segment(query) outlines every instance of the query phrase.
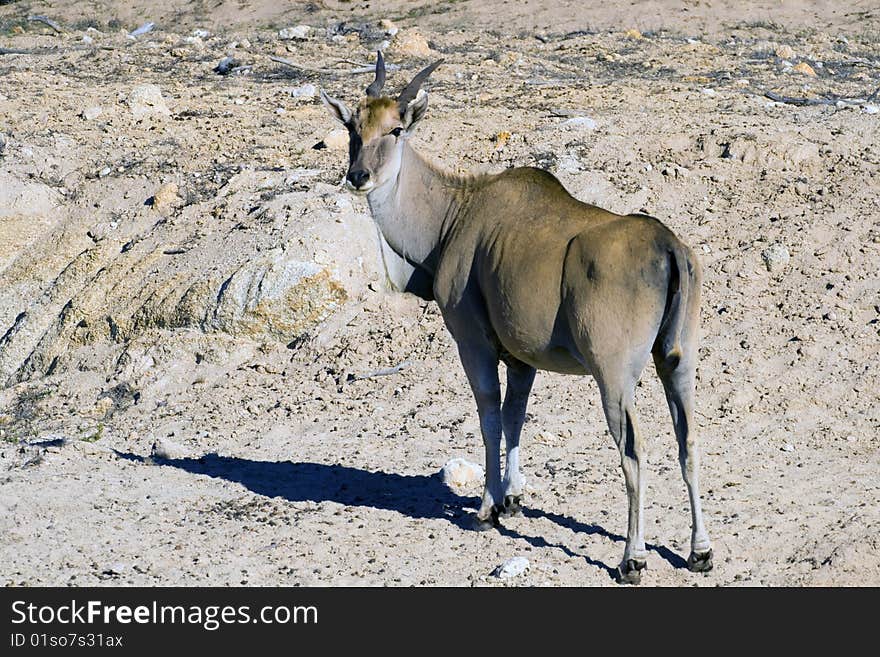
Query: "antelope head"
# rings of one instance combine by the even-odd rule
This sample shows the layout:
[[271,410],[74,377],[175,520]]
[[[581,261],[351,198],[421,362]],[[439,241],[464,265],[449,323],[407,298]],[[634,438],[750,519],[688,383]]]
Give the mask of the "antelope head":
[[383,56],[379,51],[375,71],[375,80],[366,88],[366,97],[361,100],[353,111],[343,102],[321,91],[321,98],[333,117],[347,128],[349,135],[349,165],[345,183],[354,192],[365,193],[389,181],[396,180],[400,170],[405,140],[425,113],[427,108],[427,93],[420,89],[423,82],[443,60],[438,60],[418,73],[395,99],[381,94],[385,81],[385,68]]

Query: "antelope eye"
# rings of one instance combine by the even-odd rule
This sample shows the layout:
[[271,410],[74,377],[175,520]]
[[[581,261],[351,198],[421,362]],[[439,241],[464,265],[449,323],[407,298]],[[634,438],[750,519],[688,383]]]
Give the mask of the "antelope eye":
[[398,137],[402,134],[403,130],[403,128],[399,127],[395,127],[397,128],[392,129],[388,134]]

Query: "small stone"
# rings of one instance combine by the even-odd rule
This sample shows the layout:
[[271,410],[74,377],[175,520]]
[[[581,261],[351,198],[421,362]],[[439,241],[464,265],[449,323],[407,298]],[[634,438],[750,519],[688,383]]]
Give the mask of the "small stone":
[[279,38],[283,40],[303,40],[307,39],[309,34],[312,30],[311,26],[303,25],[298,25],[292,27],[284,28],[279,31]]
[[171,113],[164,101],[161,90],[157,85],[151,84],[145,84],[135,87],[128,96],[128,104],[133,115],[138,118],[157,115],[162,116],[170,116]]
[[338,129],[332,131],[325,136],[322,141],[326,148],[333,150],[342,150],[348,147],[349,136],[347,129]]
[[700,91],[705,95],[710,96],[716,96],[717,94],[716,90],[712,88],[705,88]]
[[775,55],[781,59],[791,59],[795,57],[795,52],[791,46],[787,45],[780,45],[775,50]]
[[567,120],[562,123],[563,126],[569,129],[588,130],[593,130],[597,128],[597,123],[594,119],[587,117],[575,117]]
[[288,90],[291,96],[295,98],[303,98],[305,99],[312,98],[317,94],[317,89],[314,84],[307,83],[297,87],[291,88]]
[[871,104],[867,104],[863,106],[863,111],[868,114],[876,114],[880,111],[880,107]]
[[629,28],[631,29],[626,30],[624,34],[625,37],[631,39],[642,39],[643,37],[642,33],[637,29],[633,28]]
[[165,211],[175,206],[181,202],[178,192],[178,185],[172,182],[163,185],[158,189],[152,198],[152,208],[159,212]]
[[82,38],[82,43],[88,44],[92,44],[95,40],[93,38],[85,34]]
[[206,39],[210,37],[211,33],[207,30],[199,28],[197,28],[192,31],[192,36],[197,37],[202,39]]
[[101,178],[105,177],[111,173],[113,168],[109,167],[104,167],[98,172],[98,176]]
[[514,557],[507,560],[497,567],[492,573],[493,576],[503,579],[509,579],[523,574],[530,566],[528,559],[524,557]]
[[235,68],[241,65],[240,62],[231,56],[227,56],[222,59],[214,69],[215,72],[221,75],[227,75]]
[[189,457],[189,450],[182,446],[166,438],[157,438],[154,442],[151,448],[151,456],[153,459],[166,460],[183,459]]
[[454,490],[459,491],[476,487],[483,483],[484,477],[484,471],[482,467],[474,463],[462,458],[453,458],[446,463],[441,470],[441,474],[444,484]]
[[386,19],[382,19],[379,24],[380,28],[384,30],[385,34],[392,37],[396,35],[399,31],[399,29],[393,21]]
[[82,111],[82,115],[83,119],[90,121],[94,120],[103,114],[103,109],[99,106],[93,106],[87,108]]
[[394,41],[393,46],[394,51],[399,55],[417,57],[429,57],[434,54],[423,35],[416,30],[399,31]]
[[810,65],[805,62],[801,62],[794,66],[792,70],[799,73],[814,77],[816,76],[816,72]]
[[762,252],[762,257],[768,271],[772,272],[780,270],[786,266],[790,259],[790,255],[788,249],[782,244],[778,242],[771,245]]
[[788,444],[787,442],[782,445],[781,450],[785,452],[791,452],[795,451],[795,447],[789,443]]

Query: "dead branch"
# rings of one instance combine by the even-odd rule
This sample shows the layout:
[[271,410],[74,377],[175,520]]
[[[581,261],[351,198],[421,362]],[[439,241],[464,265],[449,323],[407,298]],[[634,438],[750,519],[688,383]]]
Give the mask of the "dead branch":
[[56,22],[46,16],[40,15],[34,15],[26,17],[28,22],[38,22],[42,23],[46,25],[52,29],[57,33],[61,34],[65,32]]

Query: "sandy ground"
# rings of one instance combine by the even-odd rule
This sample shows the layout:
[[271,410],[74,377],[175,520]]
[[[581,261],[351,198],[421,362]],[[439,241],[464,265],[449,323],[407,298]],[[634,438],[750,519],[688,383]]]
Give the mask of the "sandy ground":
[[[498,170],[515,164],[548,167],[577,198],[620,212],[644,211],[660,218],[699,253],[705,274],[698,404],[705,511],[717,568],[703,577],[686,571],[690,515],[662,390],[650,368],[637,391],[640,421],[649,443],[647,585],[880,585],[880,369],[880,97],[880,11],[873,2],[790,2],[608,2],[588,11],[579,3],[494,2],[403,3],[314,2],[278,10],[272,2],[106,2],[15,2],[0,6],[0,581],[7,585],[609,585],[623,549],[626,505],[622,474],[592,380],[539,373],[523,437],[526,513],[485,534],[467,529],[481,486],[452,492],[436,474],[450,458],[483,459],[476,412],[451,340],[434,305],[384,290],[367,206],[341,189],[347,149],[327,136],[335,127],[307,83],[353,102],[371,77],[348,72],[387,46],[391,88],[437,56],[446,60],[427,85],[432,104],[414,143],[454,170]],[[135,88],[156,84],[169,111],[136,116]],[[490,576],[497,565],[516,555],[529,559],[529,570],[509,580]],[[302,39],[281,39],[279,29],[301,24],[314,28]],[[356,378],[404,362],[410,365],[387,377]],[[282,296],[254,289],[253,278],[272,281]],[[157,27],[134,39],[126,34],[149,19]],[[55,20],[62,32],[26,18],[36,13]],[[235,59],[227,76],[213,70],[226,55]],[[767,92],[813,104],[776,103]],[[387,35],[382,18],[392,18],[401,32]]]

